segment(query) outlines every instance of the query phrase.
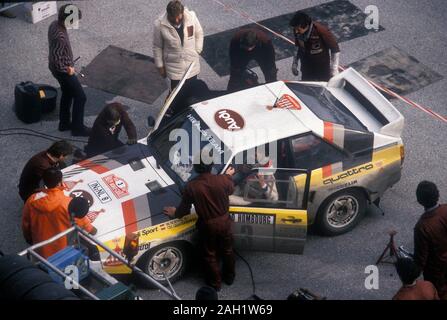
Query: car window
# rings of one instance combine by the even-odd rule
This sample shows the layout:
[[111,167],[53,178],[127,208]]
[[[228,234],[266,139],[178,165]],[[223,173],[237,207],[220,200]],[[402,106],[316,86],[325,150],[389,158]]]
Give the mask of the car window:
[[332,95],[330,91],[323,87],[317,86],[306,85],[298,83],[287,83],[287,85],[294,93],[297,97],[303,101],[306,106],[322,120],[343,125],[344,126],[349,129],[363,131],[367,131],[367,128],[351,113],[347,107]]
[[303,192],[304,184],[299,189],[295,180],[298,172],[276,168],[278,152],[277,147],[273,148],[266,145],[243,151],[235,156],[232,161],[231,166],[235,168],[235,173],[233,177],[233,181],[235,186],[235,191],[230,197],[230,205],[235,206],[278,208],[297,208],[301,206],[299,195],[300,191]]
[[290,139],[291,145],[291,150],[295,164],[295,167],[301,169],[311,169],[311,170],[325,166],[329,164],[338,162],[342,160],[344,156],[342,152],[320,138],[312,134],[308,134]]
[[194,110],[189,108],[174,118],[160,131],[148,140],[148,145],[154,149],[160,164],[168,174],[173,177],[183,185],[198,175],[194,169],[193,162],[199,154],[212,154],[215,158],[212,173],[219,174],[231,156],[231,153],[225,145],[215,137],[213,133]]

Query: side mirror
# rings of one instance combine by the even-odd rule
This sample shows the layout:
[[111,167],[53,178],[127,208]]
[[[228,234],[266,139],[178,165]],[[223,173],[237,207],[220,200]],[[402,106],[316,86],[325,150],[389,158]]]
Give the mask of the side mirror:
[[147,121],[148,126],[149,128],[153,128],[155,125],[155,120],[152,116],[148,116]]

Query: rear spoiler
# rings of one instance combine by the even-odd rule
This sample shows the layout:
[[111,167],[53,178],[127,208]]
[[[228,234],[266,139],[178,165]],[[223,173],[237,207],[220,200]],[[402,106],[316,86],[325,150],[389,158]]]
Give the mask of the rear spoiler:
[[[348,68],[336,76],[330,79],[327,85],[330,88],[335,88],[342,89],[354,99],[373,117],[380,123],[379,133],[396,137],[400,137],[403,130],[404,123],[404,119],[401,113],[366,79],[362,75],[352,68]],[[355,115],[355,111],[350,109]]]

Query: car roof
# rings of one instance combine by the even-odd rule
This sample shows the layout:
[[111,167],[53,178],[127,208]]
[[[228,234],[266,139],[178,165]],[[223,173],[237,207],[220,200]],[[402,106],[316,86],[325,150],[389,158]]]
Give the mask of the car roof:
[[[276,82],[262,85],[195,104],[192,107],[217,137],[221,141],[235,153],[284,138],[310,132],[313,125],[319,125],[322,121],[296,97],[292,91],[287,87],[283,81]],[[222,110],[229,111],[230,113],[235,112],[242,117],[244,124],[243,128],[233,131],[223,128],[217,123],[216,118]],[[288,95],[293,97],[300,105],[300,109],[296,110],[280,108],[268,109],[268,105],[274,105],[278,98],[284,95]]]

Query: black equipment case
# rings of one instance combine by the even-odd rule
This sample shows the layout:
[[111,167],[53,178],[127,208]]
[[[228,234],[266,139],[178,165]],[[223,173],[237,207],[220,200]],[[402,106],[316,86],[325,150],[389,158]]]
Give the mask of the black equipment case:
[[46,85],[36,84],[27,80],[27,82],[21,82],[15,86],[15,113],[20,120],[26,123],[32,123],[40,121],[42,113],[48,113],[53,111],[56,106],[57,94],[57,90],[53,87]]

